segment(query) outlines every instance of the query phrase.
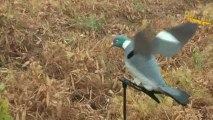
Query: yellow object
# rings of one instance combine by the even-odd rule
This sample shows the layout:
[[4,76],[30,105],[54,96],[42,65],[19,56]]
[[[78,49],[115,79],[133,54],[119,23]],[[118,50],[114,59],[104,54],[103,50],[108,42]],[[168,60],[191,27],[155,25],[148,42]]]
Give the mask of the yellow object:
[[189,17],[190,18],[187,18],[188,21],[199,24],[204,25],[210,25],[212,23],[202,21],[200,20]]

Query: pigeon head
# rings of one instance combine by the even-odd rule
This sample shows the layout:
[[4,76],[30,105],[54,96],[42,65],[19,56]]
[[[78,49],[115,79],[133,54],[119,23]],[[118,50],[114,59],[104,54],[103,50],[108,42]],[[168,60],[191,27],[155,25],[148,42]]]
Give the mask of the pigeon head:
[[118,48],[123,48],[126,49],[124,47],[126,42],[129,41],[129,38],[123,35],[118,35],[113,39],[112,46],[120,47]]

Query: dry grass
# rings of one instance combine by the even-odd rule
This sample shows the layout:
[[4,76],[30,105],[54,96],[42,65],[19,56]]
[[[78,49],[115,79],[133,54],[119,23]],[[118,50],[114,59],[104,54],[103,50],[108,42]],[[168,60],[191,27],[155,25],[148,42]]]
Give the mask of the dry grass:
[[[2,99],[8,100],[10,113],[15,120],[53,120],[110,119],[122,119],[122,104],[121,87],[117,79],[127,73],[124,67],[122,51],[116,48],[108,49],[114,34],[122,33],[132,37],[134,33],[143,28],[146,21],[156,21],[156,31],[181,23],[185,21],[184,14],[186,10],[192,13],[200,12],[200,7],[203,10],[202,17],[212,19],[210,7],[206,10],[204,5],[211,1],[205,0],[178,0],[166,0],[160,1],[150,0],[146,1],[134,0],[122,0],[118,1],[102,0],[93,0],[89,1],[85,0],[48,0],[44,1],[32,0],[13,0],[9,1],[1,1],[0,8],[0,91],[1,93],[0,104]],[[212,119],[213,107],[213,86],[212,78],[213,78],[212,31],[213,31],[212,26],[201,26],[194,38],[186,45],[181,53],[170,59],[159,56],[158,60],[161,67],[163,75],[169,84],[180,87],[188,92],[192,95],[190,105],[185,108],[177,104],[170,98],[164,96],[160,96],[162,104],[157,104],[142,93],[128,89],[128,119],[173,119],[177,120],[188,119],[198,120],[203,119],[208,120]],[[4,87],[2,91],[2,83]]]

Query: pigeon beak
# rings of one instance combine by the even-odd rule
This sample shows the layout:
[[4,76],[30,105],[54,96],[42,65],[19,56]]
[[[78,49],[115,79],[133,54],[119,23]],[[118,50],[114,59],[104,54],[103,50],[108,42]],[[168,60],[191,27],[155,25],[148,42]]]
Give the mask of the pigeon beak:
[[113,46],[113,42],[112,42],[109,47],[110,48],[114,47]]

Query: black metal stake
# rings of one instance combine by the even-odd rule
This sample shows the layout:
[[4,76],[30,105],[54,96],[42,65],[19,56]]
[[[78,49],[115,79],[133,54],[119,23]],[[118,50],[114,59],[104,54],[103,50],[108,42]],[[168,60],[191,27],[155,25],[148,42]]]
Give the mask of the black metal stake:
[[156,94],[160,94],[160,92],[153,91],[149,91],[144,88],[145,87],[139,86],[136,84],[125,78],[122,78],[118,80],[122,82],[123,90],[123,116],[124,120],[126,120],[126,93],[127,85],[139,91],[141,91],[148,95],[150,97],[158,103],[160,103],[160,102],[156,96],[154,95]]
[[126,90],[128,82],[128,81],[124,79],[123,81],[122,79],[123,93],[123,119],[126,120]]

